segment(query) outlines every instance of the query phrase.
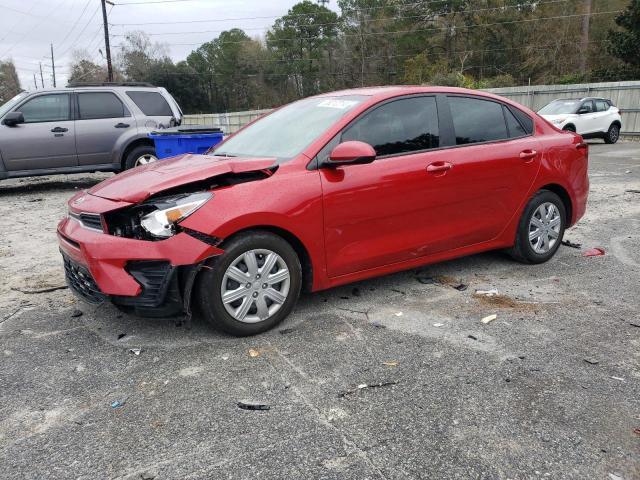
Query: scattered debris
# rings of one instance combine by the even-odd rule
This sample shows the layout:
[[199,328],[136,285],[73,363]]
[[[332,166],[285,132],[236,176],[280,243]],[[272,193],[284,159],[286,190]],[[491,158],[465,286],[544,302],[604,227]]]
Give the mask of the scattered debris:
[[479,296],[483,296],[490,297],[499,295],[499,291],[496,289],[491,289],[489,290],[476,290],[475,295]]
[[124,400],[116,400],[114,401],[110,404],[113,409],[121,408],[125,405],[126,401],[126,399],[122,399]]
[[561,243],[562,245],[577,249],[581,248],[582,244],[578,243],[571,242],[570,240],[563,240]]
[[467,290],[468,287],[469,286],[463,283],[461,283],[452,287],[459,291],[463,291]]
[[396,381],[388,381],[386,382],[382,382],[370,384],[360,384],[356,386],[356,388],[342,392],[337,395],[342,398],[343,398],[349,395],[357,392],[364,389],[374,388],[378,388],[395,385],[399,382]]
[[34,290],[25,289],[14,287],[11,288],[11,290],[20,292],[24,294],[37,294],[46,293],[69,288],[67,287],[69,286],[66,285],[62,286],[56,286],[39,289],[32,289]]
[[142,352],[143,350],[140,348],[133,348],[129,349],[129,352],[137,356],[139,356]]
[[629,189],[625,190],[625,192],[630,193],[635,193],[640,194],[640,190],[636,189]]
[[29,203],[32,203],[39,202],[43,201],[43,198],[36,198],[28,200]]
[[640,328],[640,322],[632,322],[634,321],[630,322],[629,321],[629,325],[635,327]]
[[73,311],[71,315],[72,318],[76,318],[82,316],[83,314],[83,312],[77,309]]
[[260,356],[260,352],[257,350],[252,348],[248,350],[248,353],[249,357],[254,358],[255,358]]
[[225,361],[229,360],[230,356],[229,354],[223,354],[222,356],[221,354],[221,359]]
[[640,436],[640,427],[638,427],[634,429],[633,432],[635,435]]
[[583,252],[582,256],[586,257],[599,256],[605,255],[605,249],[601,247],[594,247]]
[[434,323],[433,326],[436,327],[440,327],[444,326],[444,323]]
[[481,319],[481,321],[483,324],[487,324],[497,319],[497,314],[491,314]]
[[390,366],[394,366],[392,367],[398,366],[399,362],[395,361],[386,361],[381,363],[385,364],[383,365]]
[[248,401],[238,401],[237,404],[238,408],[245,410],[260,411],[266,411],[271,409],[270,405],[258,402]]
[[383,324],[375,321],[370,323],[373,327],[381,329],[386,329],[387,327]]
[[584,358],[586,359],[582,359],[587,363],[592,365],[596,365],[599,364],[599,360],[591,358]]
[[615,380],[624,382],[625,381],[624,378],[613,376],[610,377]]
[[404,295],[406,294],[406,292],[395,288],[391,288],[390,290],[396,293],[398,293]]
[[623,480],[625,479],[621,476],[616,474],[610,473],[608,474],[609,480]]
[[626,170],[625,173],[628,174],[632,173],[632,171],[630,170]]
[[478,337],[475,336],[471,334],[470,334],[466,337],[473,340],[478,340]]
[[434,284],[436,283],[435,279],[429,276],[419,275],[415,278],[422,284]]
[[355,287],[352,290],[352,295],[357,297],[361,296],[361,293],[359,288]]
[[280,329],[279,332],[280,334],[285,335],[293,332],[296,330],[293,328],[283,328],[285,329]]
[[340,296],[340,299],[344,300],[348,300],[351,298],[347,296]]
[[156,478],[155,475],[147,472],[144,472],[140,474],[140,476],[141,480],[153,480]]
[[403,316],[403,312],[396,312],[394,315],[397,317],[399,317]]
[[117,337],[118,340],[120,340],[126,336],[128,334],[126,333],[120,333]]

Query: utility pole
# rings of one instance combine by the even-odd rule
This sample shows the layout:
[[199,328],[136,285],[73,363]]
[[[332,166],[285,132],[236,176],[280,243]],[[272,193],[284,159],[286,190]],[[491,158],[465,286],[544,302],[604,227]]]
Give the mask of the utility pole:
[[36,75],[34,72],[33,75],[34,85],[36,90],[38,89],[37,84]]
[[581,33],[581,41],[579,69],[582,74],[586,74],[587,70],[588,62],[589,40],[590,16],[591,14],[592,0],[583,0],[583,11]]
[[44,88],[44,84],[43,77],[42,66],[41,61],[39,64],[40,70],[41,83],[43,90]]
[[105,46],[107,62],[108,77],[108,81],[111,82],[113,81],[113,75],[110,49],[107,17],[106,6],[106,2],[113,6],[113,3],[106,0],[101,0],[103,20],[105,41]]
[[51,42],[51,60],[52,64],[53,80],[53,86],[55,89],[56,85],[56,81],[55,66],[54,60],[53,45]]

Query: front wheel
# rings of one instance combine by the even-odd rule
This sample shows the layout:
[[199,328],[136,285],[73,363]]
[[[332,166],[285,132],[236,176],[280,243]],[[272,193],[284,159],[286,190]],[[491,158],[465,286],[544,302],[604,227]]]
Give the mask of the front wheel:
[[566,224],[566,210],[564,204],[558,195],[548,190],[540,190],[529,201],[520,220],[514,245],[509,252],[514,259],[524,263],[536,264],[545,262],[552,258],[561,244]]
[[268,232],[257,231],[243,234],[235,238],[226,246],[223,254],[215,259],[210,269],[205,269],[200,280],[197,293],[203,315],[213,326],[227,333],[237,336],[246,336],[261,333],[273,327],[286,318],[295,306],[300,293],[302,274],[299,258],[290,244],[280,237]]
[[604,137],[604,140],[606,144],[613,144],[617,142],[619,138],[620,131],[620,127],[616,124],[612,124],[609,128],[607,132]]
[[157,161],[156,152],[154,146],[145,145],[141,145],[132,149],[127,156],[124,163],[125,170]]

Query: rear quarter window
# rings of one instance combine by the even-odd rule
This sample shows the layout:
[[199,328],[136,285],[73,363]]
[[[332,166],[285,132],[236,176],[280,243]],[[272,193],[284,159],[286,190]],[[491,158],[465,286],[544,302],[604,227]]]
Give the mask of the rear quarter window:
[[510,105],[507,107],[511,112],[518,120],[524,129],[527,134],[529,135],[533,134],[534,130],[534,124],[533,120],[530,116],[523,112],[519,109]]
[[172,117],[174,114],[165,98],[159,92],[133,91],[126,91],[127,95],[140,109],[146,116],[163,116]]

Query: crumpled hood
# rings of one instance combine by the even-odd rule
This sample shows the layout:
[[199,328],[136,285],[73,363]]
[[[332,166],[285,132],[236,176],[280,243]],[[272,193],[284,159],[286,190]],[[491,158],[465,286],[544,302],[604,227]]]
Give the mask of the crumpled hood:
[[92,187],[88,192],[92,195],[111,200],[138,203],[155,194],[178,186],[204,180],[228,173],[241,173],[264,170],[275,165],[276,160],[272,158],[245,158],[241,160],[233,158],[186,154],[185,155],[166,160],[162,160],[132,169],[117,175]]

